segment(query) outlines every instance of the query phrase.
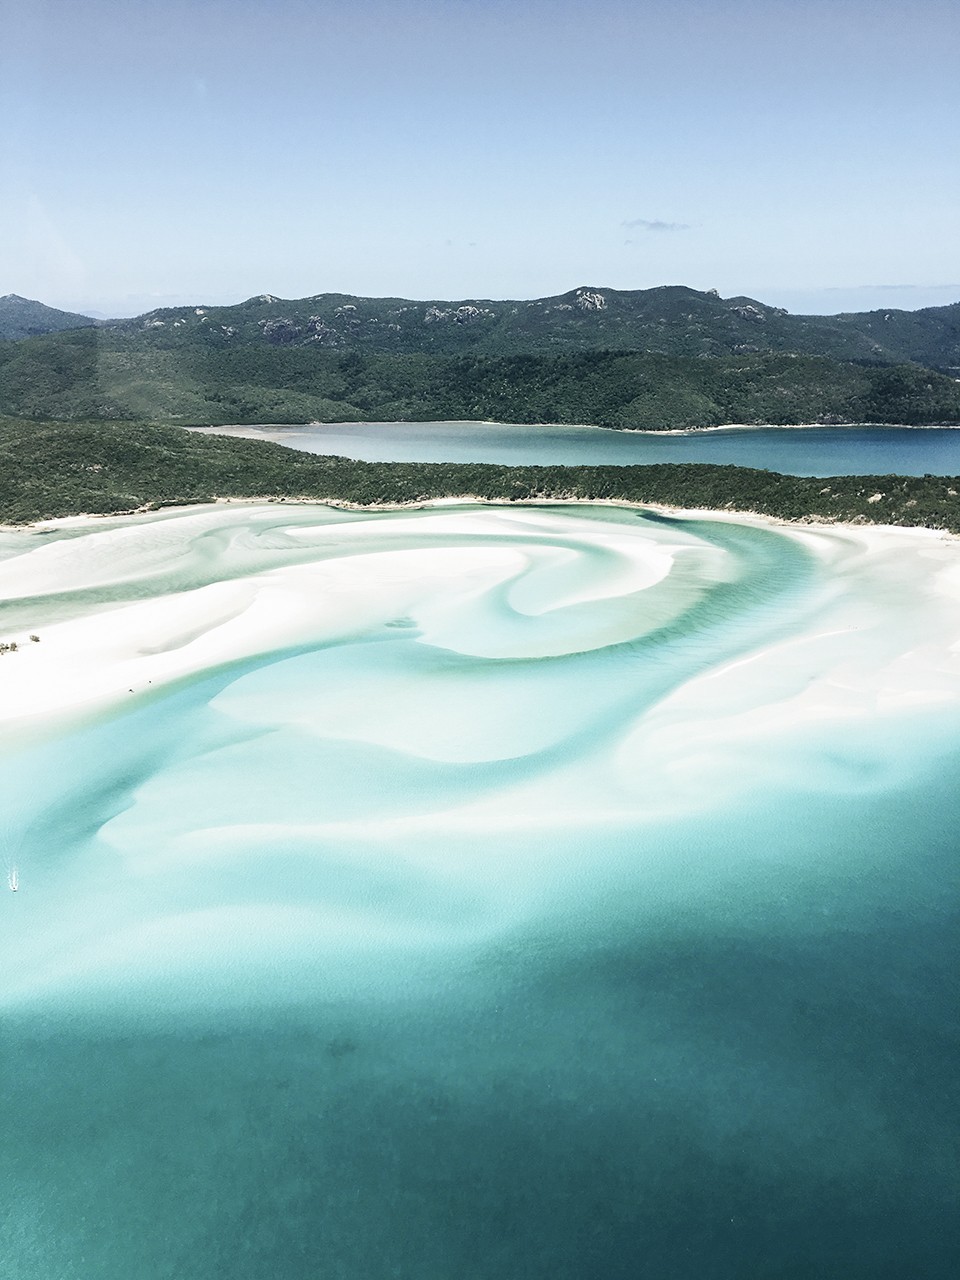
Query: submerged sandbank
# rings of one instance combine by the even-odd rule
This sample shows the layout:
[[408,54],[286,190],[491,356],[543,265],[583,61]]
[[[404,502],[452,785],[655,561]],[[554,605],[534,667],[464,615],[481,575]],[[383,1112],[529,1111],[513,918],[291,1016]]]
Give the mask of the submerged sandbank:
[[[383,956],[468,951],[529,922],[579,910],[581,879],[675,875],[664,849],[676,848],[681,870],[692,855],[679,833],[706,815],[750,814],[779,794],[834,798],[882,791],[924,774],[960,734],[960,542],[920,530],[785,525],[723,513],[664,520],[624,506],[439,504],[395,512],[262,502],[215,504],[143,515],[67,521],[6,536],[0,568],[0,634],[40,637],[0,656],[7,846],[20,849],[22,901],[58,876],[50,850],[74,849],[56,909],[43,889],[47,923],[11,950],[15,1004],[83,988],[106,995],[142,981],[168,1013],[207,999],[246,1000],[274,952],[303,980],[323,950],[322,991],[385,982]],[[723,865],[697,835],[707,881]],[[697,876],[680,897],[702,897]],[[78,938],[64,945],[59,916]],[[375,957],[361,970],[343,956]],[[210,974],[194,994],[193,971]]]
[[[0,663],[0,722],[24,724],[122,702],[225,664],[284,649],[339,642],[399,617],[409,619],[425,643],[496,659],[547,658],[629,642],[681,620],[686,609],[741,568],[734,553],[710,543],[703,525],[749,529],[799,545],[821,566],[827,596],[841,585],[851,599],[823,605],[809,634],[791,637],[791,645],[817,646],[824,635],[845,636],[848,654],[863,650],[854,685],[876,699],[889,685],[905,702],[956,697],[960,675],[960,538],[925,529],[779,521],[760,514],[655,508],[679,518],[668,526],[642,522],[643,509],[626,504],[547,501],[510,506],[450,499],[402,508],[351,508],[342,514],[330,504],[228,502],[134,516],[71,517],[8,534],[0,567],[0,639],[19,643]],[[824,706],[852,684],[838,677],[830,661],[812,678]],[[863,596],[895,618],[882,644],[883,627],[862,620]],[[779,658],[762,648],[749,657],[755,671]],[[494,600],[507,601],[507,620],[492,616]],[[631,509],[642,519],[623,523]]]

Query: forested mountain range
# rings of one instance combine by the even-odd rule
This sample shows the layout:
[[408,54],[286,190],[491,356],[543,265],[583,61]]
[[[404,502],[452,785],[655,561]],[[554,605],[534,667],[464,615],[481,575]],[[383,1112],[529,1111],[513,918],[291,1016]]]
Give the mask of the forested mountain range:
[[584,350],[635,351],[690,357],[775,353],[818,355],[848,361],[914,362],[942,370],[960,369],[960,304],[914,312],[888,310],[839,316],[796,316],[746,297],[723,299],[717,295],[676,285],[640,291],[578,288],[560,296],[529,301],[480,300],[417,302],[401,299],[373,299],[329,294],[289,302],[264,294],[233,307],[181,308],[156,311],[126,324],[126,332],[152,336],[154,342],[185,340],[203,330],[224,335],[227,341],[260,341],[276,345],[299,345],[387,354],[487,355],[546,354]]
[[[264,294],[232,307],[184,307],[159,310],[128,320],[97,322],[77,316],[55,333],[0,342],[0,413],[31,419],[114,419],[195,424],[370,420],[488,419],[523,422],[591,423],[620,428],[662,429],[741,423],[853,422],[960,423],[960,304],[914,312],[886,311],[827,317],[795,316],[746,298],[728,299],[678,286],[634,292],[583,288],[534,302],[414,302],[327,294],[291,302]],[[69,314],[40,308],[56,320]],[[24,319],[23,299],[11,305]]]
[[210,343],[297,345],[388,354],[505,355],[580,350],[636,351],[693,357],[772,352],[826,356],[845,361],[913,362],[944,371],[960,371],[960,303],[911,311],[891,309],[827,316],[793,315],[748,297],[722,298],[714,291],[702,292],[681,285],[630,291],[583,286],[558,296],[526,301],[463,300],[455,301],[371,298],[329,293],[290,301],[264,293],[232,306],[188,306],[155,310],[131,319],[100,321],[54,309],[11,294],[0,299],[0,339],[12,340],[91,325],[117,332],[142,347],[169,348],[199,340]]

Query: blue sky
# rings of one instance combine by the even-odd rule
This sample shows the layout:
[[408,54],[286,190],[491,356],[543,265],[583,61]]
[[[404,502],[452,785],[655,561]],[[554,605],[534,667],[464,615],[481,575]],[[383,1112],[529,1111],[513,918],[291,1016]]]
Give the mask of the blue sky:
[[0,288],[64,307],[120,315],[180,302],[232,302],[262,291],[292,298],[326,291],[423,298],[530,297],[557,293],[582,284],[636,289],[674,282],[750,295],[800,311],[912,307],[960,300],[960,75],[960,5],[950,0],[512,0],[0,0]]

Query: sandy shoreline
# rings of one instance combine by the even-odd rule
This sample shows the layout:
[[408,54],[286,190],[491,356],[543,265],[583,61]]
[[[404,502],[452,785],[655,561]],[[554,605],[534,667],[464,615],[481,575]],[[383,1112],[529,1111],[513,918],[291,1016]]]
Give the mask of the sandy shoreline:
[[329,429],[333,431],[349,428],[448,425],[540,430],[588,430],[618,434],[643,435],[652,437],[673,436],[696,436],[707,433],[766,431],[823,430],[857,431],[862,430],[960,430],[960,424],[947,422],[926,424],[851,422],[830,423],[814,422],[789,424],[777,423],[740,423],[657,429],[634,427],[608,427],[592,423],[508,423],[491,420],[431,420],[393,420],[326,422],[201,425],[184,428],[191,431],[208,432],[250,438],[258,438],[269,432],[278,434],[308,430]]
[[129,520],[136,517],[153,518],[222,506],[245,506],[259,508],[318,506],[353,512],[389,513],[468,505],[516,510],[526,507],[609,507],[652,511],[682,518],[750,523],[793,530],[811,527],[853,532],[874,531],[937,537],[945,541],[960,541],[960,534],[932,526],[887,524],[845,521],[814,515],[793,519],[747,509],[687,507],[673,504],[613,498],[543,497],[513,500],[466,494],[446,497],[391,503],[357,503],[342,499],[305,496],[286,496],[278,498],[219,496],[210,503],[189,503],[159,507],[147,506],[116,512],[93,512],[16,524],[0,523],[0,533],[7,534],[46,530],[94,528],[110,521]]

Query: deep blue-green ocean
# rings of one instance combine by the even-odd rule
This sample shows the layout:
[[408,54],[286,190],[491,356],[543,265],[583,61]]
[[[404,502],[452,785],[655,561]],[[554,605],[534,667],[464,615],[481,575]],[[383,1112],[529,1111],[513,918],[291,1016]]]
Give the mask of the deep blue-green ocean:
[[943,1280],[960,1275],[957,952],[960,939],[960,543],[937,535],[672,517],[618,507],[440,505],[417,512],[346,512],[318,506],[232,504],[0,533],[0,636],[18,647],[0,655],[0,802],[9,886],[0,886],[0,1277],[15,1280]]
[[278,427],[225,428],[230,432],[278,441],[298,450],[370,461],[483,462],[511,465],[621,465],[688,462],[726,464],[765,469],[796,475],[960,475],[960,429],[874,426],[727,428],[681,432],[621,431],[590,426],[524,425],[459,422],[423,423],[357,423]]

